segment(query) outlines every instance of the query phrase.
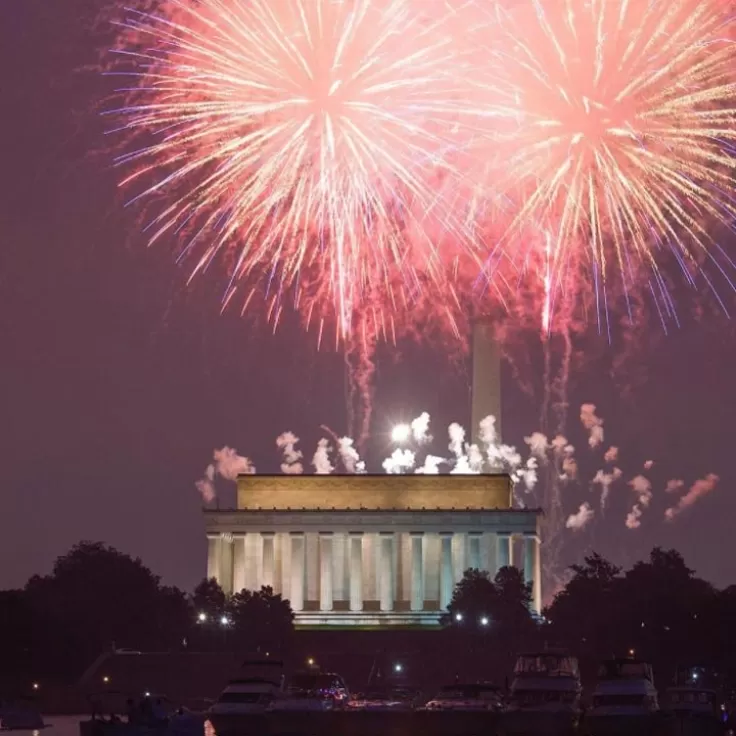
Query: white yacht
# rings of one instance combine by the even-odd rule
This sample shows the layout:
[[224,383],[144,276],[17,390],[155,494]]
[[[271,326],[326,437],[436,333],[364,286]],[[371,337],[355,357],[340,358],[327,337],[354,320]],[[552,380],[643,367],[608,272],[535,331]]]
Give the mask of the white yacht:
[[614,659],[602,663],[599,668],[597,683],[593,692],[591,709],[586,713],[586,730],[593,736],[625,732],[629,734],[643,733],[650,734],[655,732],[659,711],[658,695],[654,684],[652,668],[647,663],[632,659]]
[[517,659],[510,691],[508,707],[502,719],[502,732],[510,736],[518,734],[531,734],[535,736],[560,735],[573,733],[577,727],[581,716],[581,699],[582,689],[577,658],[564,651],[545,651],[520,655]]
[[284,679],[282,662],[270,659],[262,661],[251,661],[243,664],[241,676],[230,681],[213,705],[208,709],[207,716],[219,736],[237,731],[243,723],[243,718],[247,721],[253,717],[266,713],[273,700],[282,692]]

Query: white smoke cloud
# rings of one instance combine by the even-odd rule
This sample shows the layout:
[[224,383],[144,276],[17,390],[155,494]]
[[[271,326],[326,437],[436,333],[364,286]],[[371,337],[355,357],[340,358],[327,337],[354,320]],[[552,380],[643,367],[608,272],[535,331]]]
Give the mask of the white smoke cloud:
[[453,423],[448,426],[448,431],[450,442],[448,446],[450,450],[458,460],[463,456],[464,452],[465,429],[459,423]]
[[599,446],[604,440],[603,420],[596,415],[596,405],[587,403],[580,406],[580,419],[583,425],[589,432],[589,437],[588,441],[591,448]]
[[611,446],[604,454],[604,461],[607,463],[613,463],[617,461],[619,454],[619,448],[615,446]]
[[640,519],[643,513],[641,509],[638,505],[634,505],[631,510],[628,514],[626,520],[626,527],[631,530],[639,528],[641,525]]
[[468,464],[471,469],[471,473],[478,474],[482,473],[484,460],[482,452],[476,444],[470,444],[467,449],[467,454]]
[[365,463],[361,460],[359,455],[354,446],[354,439],[347,437],[341,437],[338,442],[338,452],[345,468],[346,472],[350,474],[361,474],[365,472]]
[[595,514],[589,503],[585,502],[580,505],[578,512],[569,516],[566,522],[566,528],[576,531],[580,531],[591,521]]
[[650,470],[654,465],[655,464],[653,460],[646,460],[644,464],[644,469],[646,470]]
[[626,519],[626,527],[630,529],[638,529],[641,525],[641,518],[645,509],[649,507],[652,498],[651,483],[644,475],[636,475],[629,483],[633,490],[638,495],[638,500],[632,507]]
[[295,445],[299,442],[299,438],[290,432],[285,432],[276,439],[276,443],[283,453],[284,461],[281,465],[281,471],[285,474],[303,474],[303,466],[300,461],[304,454],[299,450],[295,450]]
[[540,459],[545,460],[547,456],[547,453],[550,448],[550,444],[546,435],[540,432],[534,432],[529,436],[524,438],[525,443],[529,446],[531,454]]
[[554,437],[550,443],[550,445],[555,453],[556,454],[562,456],[565,452],[565,448],[568,447],[568,442],[567,438],[559,434]]
[[420,416],[412,420],[411,425],[411,430],[414,441],[419,445],[423,445],[431,442],[433,438],[429,434],[430,416],[428,412],[423,412]]
[[214,465],[210,464],[205,470],[204,475],[200,480],[196,481],[195,485],[205,503],[210,503],[216,498],[216,491],[214,483],[215,471]]
[[319,440],[319,441],[312,460],[312,464],[315,469],[315,474],[322,475],[328,475],[332,473],[334,468],[330,460],[330,456],[331,448],[327,439],[323,438]]
[[498,440],[498,433],[496,429],[496,417],[489,415],[480,421],[479,425],[480,433],[480,440],[483,445],[488,446],[496,445]]
[[651,489],[652,485],[648,478],[642,475],[636,475],[629,483],[633,490],[639,497],[639,503],[646,508],[649,504],[652,496]]
[[561,467],[562,471],[561,480],[575,480],[578,475],[578,465],[574,455],[574,448],[568,444],[565,449],[565,454],[562,460]]
[[599,485],[601,488],[600,504],[601,510],[605,509],[611,486],[613,483],[621,478],[622,472],[620,468],[614,467],[612,472],[608,473],[603,470],[598,470],[592,481],[592,485]]
[[720,479],[718,475],[710,473],[703,478],[699,479],[693,484],[685,495],[681,497],[676,505],[670,508],[665,511],[665,520],[672,521],[687,508],[693,505],[702,497],[714,490]]
[[235,449],[226,446],[218,450],[213,450],[213,461],[205,470],[203,477],[195,482],[195,486],[206,504],[216,499],[215,479],[217,475],[230,482],[235,482],[240,474],[254,474],[256,470],[250,459],[239,455]]
[[401,474],[414,468],[415,462],[415,453],[407,449],[396,448],[393,452],[391,456],[383,461],[383,465],[384,471],[388,474]]
[[684,487],[684,481],[680,479],[671,479],[667,481],[665,489],[666,493],[672,493],[677,492]]
[[444,458],[436,456],[430,454],[425,457],[423,465],[415,470],[415,474],[426,474],[435,475],[439,474],[439,470],[441,465],[447,462]]
[[249,474],[255,474],[256,469],[250,459],[239,455],[235,449],[225,446],[219,450],[215,450],[213,454],[215,472],[220,475],[223,479],[233,482],[237,480],[238,475]]

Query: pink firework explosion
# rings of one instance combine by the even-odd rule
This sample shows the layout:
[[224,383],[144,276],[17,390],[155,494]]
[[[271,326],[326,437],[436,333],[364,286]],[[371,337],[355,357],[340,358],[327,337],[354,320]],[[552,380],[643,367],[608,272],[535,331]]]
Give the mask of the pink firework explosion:
[[129,75],[133,84],[124,90],[125,104],[112,112],[135,143],[117,162],[132,171],[121,184],[138,187],[135,198],[160,206],[147,227],[151,243],[174,234],[194,261],[193,276],[221,257],[230,269],[225,303],[239,293],[246,306],[259,290],[269,299],[271,317],[277,320],[286,293],[308,317],[329,307],[345,336],[367,294],[379,294],[386,305],[408,303],[429,284],[442,291],[448,271],[445,249],[480,264],[479,246],[465,217],[455,212],[442,192],[457,192],[463,175],[457,166],[463,144],[471,137],[475,112],[469,104],[473,63],[469,47],[458,42],[460,15],[448,5],[418,0],[249,0],[165,0],[154,10],[130,11],[122,24],[118,74]]

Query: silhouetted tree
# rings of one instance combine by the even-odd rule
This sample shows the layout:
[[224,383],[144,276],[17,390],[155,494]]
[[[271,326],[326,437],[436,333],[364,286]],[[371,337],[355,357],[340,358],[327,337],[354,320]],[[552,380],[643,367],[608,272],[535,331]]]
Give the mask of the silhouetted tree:
[[176,650],[188,646],[190,636],[193,625],[193,614],[191,601],[188,595],[176,587],[163,586],[159,588],[157,607],[158,613],[158,636],[160,646],[167,650]]
[[143,563],[101,543],[82,542],[56,560],[51,575],[31,578],[25,587],[29,605],[36,615],[52,614],[53,630],[45,634],[48,638],[44,643],[69,672],[79,672],[104,650],[112,647],[145,650],[161,649],[170,638],[164,617],[176,628],[181,620],[182,608],[186,606],[185,598],[169,589],[160,590],[158,578]]
[[[532,597],[530,585],[525,582],[521,571],[513,567],[505,567],[500,569],[493,581],[487,572],[474,569],[467,570],[455,588],[452,600],[442,620],[449,632],[459,638],[458,642],[466,652],[465,658],[477,657],[477,646],[493,650],[494,664],[500,669],[508,669],[519,651],[526,648],[536,646],[537,628],[530,611]],[[487,671],[488,661],[483,663]]]
[[484,619],[489,621],[497,601],[498,595],[497,589],[488,572],[470,568],[464,572],[463,577],[456,585],[447,612],[442,615],[441,622],[445,625],[454,623],[458,625],[462,624],[464,629],[478,631]]
[[34,677],[35,656],[34,637],[36,628],[33,613],[29,605],[27,597],[22,590],[0,591],[0,653],[0,688],[5,689],[21,681],[28,681]]
[[222,588],[214,577],[208,579],[206,578],[199,583],[194,590],[192,598],[193,605],[197,615],[202,614],[209,618],[218,618],[226,613],[226,602],[227,598]]
[[653,548],[649,561],[636,563],[625,575],[619,587],[620,598],[625,604],[619,623],[620,630],[626,633],[630,646],[638,655],[654,663],[662,677],[669,679],[673,676],[679,660],[692,661],[708,655],[704,650],[709,635],[707,620],[716,598],[713,586],[695,576],[694,571],[687,567],[678,551]]
[[289,601],[273,593],[272,587],[263,587],[258,591],[243,590],[233,596],[228,603],[228,607],[232,624],[234,642],[242,649],[262,652],[283,651],[289,647],[293,631],[293,622],[294,616]]
[[602,657],[623,656],[626,652],[620,650],[622,646],[622,636],[616,620],[620,607],[616,588],[621,582],[621,569],[606,560],[596,552],[584,558],[584,564],[571,566],[573,575],[565,588],[557,595],[545,614],[550,623],[548,636],[574,650],[579,657],[596,660]]

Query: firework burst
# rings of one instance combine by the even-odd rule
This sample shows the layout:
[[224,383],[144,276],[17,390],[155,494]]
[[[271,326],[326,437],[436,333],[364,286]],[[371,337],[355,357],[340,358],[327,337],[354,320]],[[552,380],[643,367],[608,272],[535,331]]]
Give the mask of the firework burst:
[[732,173],[736,158],[736,47],[731,39],[733,24],[729,5],[721,0],[533,0],[520,8],[498,12],[499,41],[488,68],[492,71],[493,104],[502,122],[489,136],[505,153],[501,165],[519,204],[513,214],[513,230],[520,232],[532,225],[548,233],[549,270],[544,274],[547,295],[564,279],[565,268],[577,253],[585,252],[592,265],[594,289],[600,289],[612,273],[618,273],[627,289],[636,279],[637,266],[644,265],[654,273],[653,283],[667,310],[673,309],[660,268],[663,250],[672,252],[690,280],[707,256],[728,280],[723,264],[734,267],[711,237],[714,224],[731,224],[736,210],[732,194]]
[[468,95],[461,80],[471,77],[466,52],[460,53],[444,4],[402,0],[249,0],[165,1],[155,12],[131,11],[122,26],[121,73],[133,77],[124,106],[112,112],[122,118],[122,130],[144,140],[117,161],[134,169],[122,185],[138,184],[137,198],[164,203],[148,226],[151,242],[175,233],[195,260],[194,275],[221,256],[226,258],[231,275],[225,296],[226,304],[239,290],[246,305],[260,286],[270,300],[271,317],[277,319],[284,294],[291,294],[300,309],[307,312],[328,302],[344,335],[366,291],[399,289],[410,295],[422,283],[440,283],[444,266],[433,234],[440,229],[472,252],[475,246],[463,219],[455,216],[437,191],[453,189],[447,182],[460,176],[449,157],[462,139]]

